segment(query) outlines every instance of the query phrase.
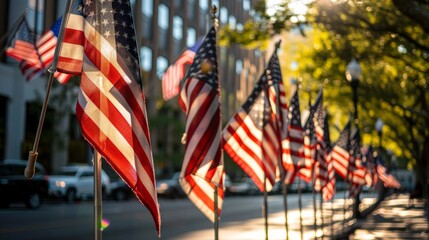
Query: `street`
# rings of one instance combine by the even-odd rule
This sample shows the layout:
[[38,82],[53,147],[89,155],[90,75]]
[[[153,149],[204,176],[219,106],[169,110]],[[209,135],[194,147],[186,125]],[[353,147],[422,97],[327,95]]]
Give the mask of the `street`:
[[[71,240],[80,239],[94,239],[93,208],[92,201],[83,201],[73,205],[69,205],[61,202],[46,202],[39,210],[28,210],[22,205],[12,205],[10,209],[0,209],[0,238],[9,240],[42,239],[46,240],[53,239]],[[262,213],[263,195],[240,197],[229,196],[225,198],[219,227],[219,239],[263,239],[265,235]],[[103,231],[103,239],[125,239],[129,240],[138,239],[157,239],[157,234],[151,217],[145,207],[136,200],[123,201],[125,202],[103,201],[103,218],[109,222],[109,226]],[[167,199],[160,199],[161,213],[161,239],[214,239],[213,225],[187,198],[171,200]],[[284,215],[281,195],[268,196],[269,226],[270,239],[285,239]],[[298,194],[289,194],[288,199],[290,237],[294,238],[295,234],[299,239],[299,225]],[[313,225],[313,215],[312,194],[302,194],[304,224],[309,226]],[[305,236],[315,233],[307,229]]]
[[[39,240],[60,239],[64,240],[87,239],[94,239],[93,201],[82,201],[72,205],[57,201],[55,202],[49,201],[44,203],[40,209],[34,210],[29,210],[23,205],[12,205],[9,209],[0,209],[0,239],[15,240]],[[263,199],[262,195],[256,196],[225,196],[219,227],[219,239],[226,240],[259,240],[265,238],[265,225],[262,211]],[[103,218],[108,224],[102,234],[103,239],[110,240],[125,239],[129,240],[146,239],[158,239],[156,231],[152,218],[144,206],[134,198],[128,201],[119,202],[108,200],[103,202]],[[161,215],[161,239],[188,239],[207,240],[214,239],[213,225],[187,198],[181,199],[164,199],[159,199]],[[320,229],[321,224],[319,202],[317,204],[319,210],[317,214],[318,228],[314,230],[314,220],[313,197],[311,193],[302,194],[302,214],[303,232],[302,239],[314,239],[315,235],[328,237],[332,229],[330,223],[332,219],[341,229],[343,220],[351,216],[351,208],[352,200],[343,201],[344,193],[338,192],[333,203],[323,203],[324,232]],[[268,234],[270,240],[285,239],[285,226],[282,195],[269,195],[268,200]],[[288,194],[288,223],[289,239],[300,239],[300,220],[298,194]],[[371,193],[361,194],[363,206],[369,206],[375,202],[375,194]],[[347,210],[343,211],[346,205]]]

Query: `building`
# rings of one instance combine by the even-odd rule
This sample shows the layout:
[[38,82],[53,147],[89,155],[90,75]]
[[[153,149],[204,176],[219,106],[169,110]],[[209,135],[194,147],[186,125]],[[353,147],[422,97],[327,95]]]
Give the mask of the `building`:
[[[223,0],[131,0],[133,7],[139,46],[145,93],[148,101],[148,111],[155,165],[169,171],[181,166],[181,159],[183,155],[183,148],[180,143],[180,137],[183,130],[183,116],[177,105],[177,98],[164,103],[161,96],[161,76],[169,64],[173,63],[185,48],[194,44],[197,39],[204,36],[210,25],[210,6],[215,5],[220,9],[218,15],[221,26],[227,24],[240,28],[246,20],[251,19],[253,15],[252,6],[255,0],[237,0],[233,1]],[[0,135],[0,160],[11,158],[28,159],[28,151],[32,149],[42,103],[46,92],[47,74],[27,83],[19,71],[17,62],[6,57],[2,51],[0,66]],[[64,87],[55,81],[50,98],[47,116],[45,120],[39,146],[39,160],[49,171],[71,162],[88,162],[91,154],[79,133],[79,128],[74,116],[74,105],[76,101],[76,90],[79,79],[75,78]],[[257,51],[245,50],[235,46],[219,48],[218,59],[222,93],[223,121],[227,122],[232,115],[244,101],[252,89],[263,66],[263,61]],[[0,34],[4,36],[22,13],[28,7],[27,20],[38,36],[51,26],[59,16],[63,15],[66,1],[60,0],[0,0]],[[1,45],[3,50],[7,41],[3,41]]]

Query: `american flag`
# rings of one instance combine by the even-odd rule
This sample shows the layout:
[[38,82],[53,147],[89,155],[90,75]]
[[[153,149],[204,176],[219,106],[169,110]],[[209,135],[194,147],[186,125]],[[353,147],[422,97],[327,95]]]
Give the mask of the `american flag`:
[[376,162],[376,172],[379,180],[383,182],[384,186],[388,188],[395,188],[399,189],[401,186],[397,179],[392,175],[387,173],[387,171],[380,158],[381,157],[377,157]]
[[314,175],[314,169],[316,161],[316,155],[317,139],[315,131],[315,113],[318,107],[321,104],[322,96],[320,91],[312,107],[310,104],[309,115],[304,126],[304,167],[299,170],[299,175],[304,181],[309,182],[313,181]]
[[[328,115],[328,114],[325,108],[324,114],[325,112],[324,121],[323,137],[324,143],[322,149],[324,148],[324,151],[319,154],[318,158],[321,157],[318,160],[319,164],[325,160],[326,161],[325,166],[326,166],[327,175],[324,175],[328,178],[326,178],[326,182],[322,189],[322,194],[324,201],[328,201],[332,199],[335,193],[335,180],[336,182],[335,174],[335,170],[334,168],[332,159],[330,154],[332,149],[331,147],[330,134],[329,132]],[[319,174],[322,175],[326,174],[326,173],[322,173],[324,171],[319,171],[323,174]]]
[[22,18],[18,24],[16,30],[11,33],[11,38],[10,38],[6,48],[6,54],[11,57],[19,61],[19,62],[26,61],[36,66],[40,66],[40,62],[38,52],[37,54],[36,48],[34,42],[34,34],[29,28],[26,19]]
[[110,164],[134,192],[137,197],[148,209],[154,220],[156,228],[160,234],[160,215],[156,189],[153,160],[146,111],[139,66],[138,54],[132,13],[129,1],[124,0],[102,1],[81,1],[76,0],[72,2],[71,11],[64,16],[65,22],[64,42],[59,43],[60,48],[58,66],[58,71],[81,75],[81,83],[76,110],[76,114],[81,126],[83,135],[87,140]]
[[349,172],[348,181],[354,184],[363,185],[367,184],[369,186],[371,185],[371,180],[368,179],[369,182],[367,183],[367,179],[366,177],[368,172],[366,166],[363,165],[361,148],[360,145],[360,137],[359,130],[356,130],[352,135],[350,143],[350,148],[351,154],[349,166]]
[[[285,139],[287,135],[288,125],[288,107],[286,101],[285,87],[284,86],[281,72],[279,60],[276,52],[274,52],[269,61],[268,66],[266,70],[268,75],[267,75],[270,79],[268,90],[268,94],[271,107],[273,111],[276,116],[280,128],[281,134],[281,139]],[[276,43],[276,48],[280,48],[280,41]]]
[[366,169],[362,164],[362,154],[360,148],[360,139],[359,130],[357,129],[352,135],[350,141],[350,157],[349,166],[348,181],[351,185],[350,186],[349,197],[352,198],[356,197],[361,191],[362,187],[365,183],[365,179]]
[[267,76],[269,80],[268,85],[268,97],[270,104],[272,110],[276,118],[277,124],[276,128],[279,130],[279,136],[281,147],[277,165],[279,166],[278,170],[278,175],[284,180],[286,172],[282,166],[282,153],[284,148],[286,148],[286,139],[288,131],[288,106],[286,102],[286,98],[285,89],[283,82],[280,66],[279,60],[277,54],[277,50],[280,46],[281,42],[279,40],[276,44],[276,49],[269,61],[268,66],[266,70]]
[[333,166],[335,170],[336,173],[344,179],[346,180],[349,172],[350,152],[349,153],[350,147],[350,121],[348,121],[348,122],[342,131],[338,140],[337,141],[330,154],[331,161],[333,161]]
[[[20,63],[20,69],[22,73],[26,76],[27,80],[31,80],[39,74],[37,73],[43,73],[45,69],[49,67],[52,63],[54,56],[55,48],[57,44],[57,40],[61,25],[62,18],[59,18],[52,26],[49,30],[44,33],[36,42],[36,47],[41,59],[37,59],[39,63],[36,65],[32,62],[25,61],[25,60]],[[71,74],[62,73],[56,71],[53,76],[62,84],[66,84],[72,76]]]
[[288,133],[283,143],[284,144],[282,156],[283,166],[286,171],[286,176],[284,182],[287,184],[291,184],[300,168],[304,166],[303,158],[304,132],[301,123],[300,110],[298,94],[298,88],[291,99],[289,108],[288,121]]
[[[325,201],[330,200],[333,195],[335,190],[334,187],[335,182],[333,167],[331,163],[327,157],[330,151],[330,143],[329,126],[327,120],[327,114],[323,106],[323,90],[321,90],[318,95],[317,99],[321,98],[314,104],[313,108],[315,109],[314,118],[314,126],[316,138],[316,161],[314,169],[314,189],[318,192],[322,192],[322,197],[323,195]],[[332,171],[330,173],[328,169]]]
[[[278,56],[274,53],[267,68],[264,72],[246,101],[232,118],[223,130],[224,149],[229,155],[243,170],[253,181],[262,193],[271,191],[275,182],[277,168],[281,154],[281,144],[278,120],[271,104],[277,104],[269,101],[275,98],[269,99],[268,85],[274,86],[278,80],[278,69],[279,65],[275,63]],[[267,179],[265,186],[264,179]]]
[[201,41],[197,41],[195,45],[190,48],[186,49],[179,57],[176,62],[168,67],[162,78],[162,92],[164,100],[169,100],[179,94],[180,88],[180,81],[184,78],[185,72],[185,68],[187,65],[191,65],[194,59],[195,53],[198,49],[201,44]]
[[[220,97],[220,88],[218,78],[216,44],[216,32],[213,26],[207,34],[197,52],[193,63],[188,72],[180,93],[179,104],[186,115],[186,125],[185,129],[186,133],[185,155],[180,176],[180,183],[182,188],[189,198],[212,222],[216,221],[215,216],[220,216],[224,195],[224,186],[223,182],[225,177],[223,161],[223,155],[221,147],[221,120]],[[214,193],[217,187],[217,213],[215,215],[215,204]]]

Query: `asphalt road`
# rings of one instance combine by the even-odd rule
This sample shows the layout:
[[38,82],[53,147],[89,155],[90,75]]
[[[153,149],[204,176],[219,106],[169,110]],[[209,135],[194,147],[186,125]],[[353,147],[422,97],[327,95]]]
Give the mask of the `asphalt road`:
[[[0,239],[9,240],[39,240],[59,239],[64,240],[77,240],[94,239],[93,201],[83,201],[72,205],[59,202],[47,202],[38,210],[28,210],[22,205],[13,205],[7,209],[0,209]],[[137,239],[142,240],[158,239],[156,231],[151,216],[144,206],[138,200],[133,199],[125,202],[103,201],[103,218],[109,222],[109,226],[102,233],[103,239],[108,240],[126,239],[131,240]],[[187,199],[160,199],[161,213],[161,239],[214,239],[213,224]],[[225,198],[219,227],[220,239],[227,239],[226,235],[232,239],[240,239],[239,234],[252,234],[256,227],[258,234],[264,234],[262,211],[263,196],[249,196],[237,197],[229,196]],[[268,196],[268,205],[270,228],[275,224],[284,240],[284,223],[279,223],[284,220],[282,199],[281,195]],[[290,194],[288,198],[289,218],[291,223],[300,218],[297,213],[298,205],[298,199],[297,194]],[[312,209],[312,194],[302,194],[303,209],[308,212]],[[282,218],[283,215],[283,219],[279,222],[273,217]],[[231,232],[232,229],[241,233]]]

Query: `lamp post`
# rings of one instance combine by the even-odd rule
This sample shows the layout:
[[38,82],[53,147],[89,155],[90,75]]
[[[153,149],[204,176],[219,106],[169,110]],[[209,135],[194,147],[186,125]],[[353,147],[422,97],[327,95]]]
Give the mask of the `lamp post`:
[[[354,115],[354,123],[357,130],[359,130],[358,110],[357,105],[358,100],[357,91],[359,85],[359,81],[362,72],[359,63],[353,58],[346,68],[346,78],[350,83],[353,93]],[[357,195],[356,193],[355,200],[353,207],[353,214],[356,218],[360,217],[359,206],[360,202],[360,198],[358,193]],[[360,146],[360,135],[358,135],[358,137],[357,141],[359,146]]]
[[346,77],[348,81],[349,81],[353,91],[353,95],[354,113],[354,121],[357,128],[358,126],[358,114],[357,103],[358,99],[357,93],[357,89],[359,85],[359,80],[361,76],[361,68],[358,62],[353,58],[351,62],[347,65],[346,70]]
[[382,129],[384,125],[384,123],[381,118],[378,118],[375,124],[375,127],[378,134],[379,139],[379,143],[378,145],[379,151],[381,151],[382,145]]

